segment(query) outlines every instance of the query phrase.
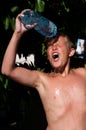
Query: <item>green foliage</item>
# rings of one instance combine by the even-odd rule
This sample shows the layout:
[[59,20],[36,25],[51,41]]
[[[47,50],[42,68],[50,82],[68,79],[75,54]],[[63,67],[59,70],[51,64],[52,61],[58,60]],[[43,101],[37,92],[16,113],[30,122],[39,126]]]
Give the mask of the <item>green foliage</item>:
[[10,27],[13,31],[14,29],[15,18],[10,18],[12,17],[8,16],[4,19],[4,26],[5,30],[8,30]]
[[[14,30],[15,21],[15,17],[12,16],[11,18],[11,14],[10,14],[6,16],[3,22],[4,24],[4,29],[7,30],[10,28],[10,29]],[[11,13],[15,14],[15,13],[18,9],[20,7],[16,6],[12,6],[14,7],[10,7],[12,8],[10,9]]]
[[42,55],[46,55],[46,48],[44,43],[42,43]]
[[6,92],[8,85],[8,79],[5,77],[1,75],[0,76],[0,110],[5,108],[7,103],[7,92]]
[[44,12],[45,4],[46,3],[42,0],[36,0],[35,7],[35,11],[42,12]]
[[62,1],[62,5],[67,13],[68,12],[71,10],[67,7],[66,6],[65,1]]
[[7,89],[8,83],[8,79],[4,76],[0,75],[0,84],[3,85],[4,89]]

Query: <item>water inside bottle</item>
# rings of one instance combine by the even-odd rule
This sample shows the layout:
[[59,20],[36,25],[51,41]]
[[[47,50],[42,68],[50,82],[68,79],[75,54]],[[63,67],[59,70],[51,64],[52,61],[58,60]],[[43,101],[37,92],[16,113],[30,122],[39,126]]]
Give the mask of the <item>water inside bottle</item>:
[[54,37],[57,33],[57,26],[52,22],[48,19],[35,12],[32,10],[29,9],[25,11],[23,16],[21,18],[21,22],[25,25],[31,25],[35,23],[37,23],[37,24],[34,29],[42,35],[48,38]]

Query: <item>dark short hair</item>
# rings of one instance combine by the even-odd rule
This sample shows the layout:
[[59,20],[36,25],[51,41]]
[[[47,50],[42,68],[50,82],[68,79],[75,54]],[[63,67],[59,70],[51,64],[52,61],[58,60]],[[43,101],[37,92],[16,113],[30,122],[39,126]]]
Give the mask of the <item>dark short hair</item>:
[[64,32],[58,32],[58,33],[55,37],[49,38],[47,38],[44,40],[46,48],[48,47],[48,44],[46,44],[52,41],[53,43],[57,41],[60,36],[66,37],[68,41],[68,43],[71,48],[75,48],[75,40],[74,35],[73,37],[70,33]]

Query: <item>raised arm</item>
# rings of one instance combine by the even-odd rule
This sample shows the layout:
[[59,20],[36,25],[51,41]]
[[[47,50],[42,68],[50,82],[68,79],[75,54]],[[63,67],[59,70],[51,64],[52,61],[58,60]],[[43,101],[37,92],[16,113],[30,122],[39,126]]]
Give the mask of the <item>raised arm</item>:
[[[38,77],[40,72],[36,71],[27,70],[27,69],[20,67],[16,67],[15,65],[15,61],[16,53],[18,46],[20,42],[20,40],[22,36],[27,30],[20,21],[19,18],[19,16],[22,14],[19,14],[16,19],[15,29],[11,39],[9,43],[4,56],[1,70],[2,74],[3,74],[13,79],[13,80],[17,80],[16,81],[25,85],[36,86],[36,82],[37,82],[39,78]],[[32,25],[30,29],[32,29],[35,25],[36,24]]]

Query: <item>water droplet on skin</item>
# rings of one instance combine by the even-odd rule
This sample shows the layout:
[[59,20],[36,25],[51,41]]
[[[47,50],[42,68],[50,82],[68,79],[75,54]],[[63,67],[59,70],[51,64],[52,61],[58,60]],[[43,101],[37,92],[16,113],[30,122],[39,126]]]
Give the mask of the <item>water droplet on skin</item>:
[[56,88],[56,92],[55,90],[56,95],[58,95],[59,97],[60,93],[60,90]]

